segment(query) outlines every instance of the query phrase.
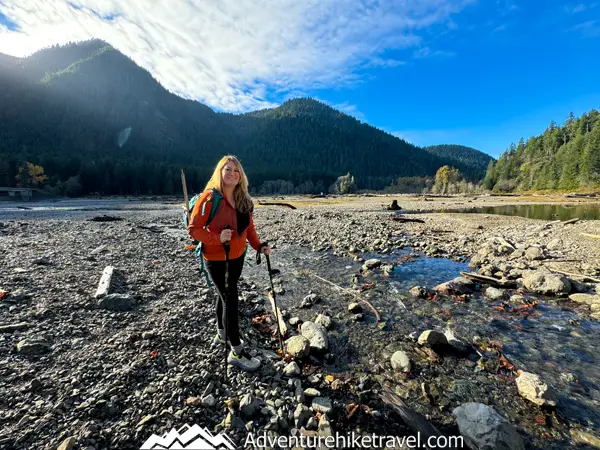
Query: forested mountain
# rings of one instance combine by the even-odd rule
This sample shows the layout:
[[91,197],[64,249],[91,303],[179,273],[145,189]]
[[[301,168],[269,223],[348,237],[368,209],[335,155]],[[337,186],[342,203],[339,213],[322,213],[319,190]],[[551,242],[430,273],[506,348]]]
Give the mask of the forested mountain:
[[428,152],[440,157],[453,161],[463,162],[465,168],[462,173],[466,178],[472,181],[476,181],[480,180],[485,176],[488,165],[494,159],[489,155],[470,147],[459,145],[434,145],[423,148]]
[[474,172],[470,157],[457,158],[460,152],[439,157],[312,99],[290,100],[276,108],[238,115],[218,113],[198,102],[181,98],[166,90],[144,69],[103,41],[91,41],[48,48],[22,59],[0,66],[0,185],[14,185],[19,168],[26,162],[42,166],[48,178],[46,185],[53,186],[56,193],[75,195],[99,192],[105,194],[171,194],[179,191],[179,169],[184,168],[192,191],[201,190],[215,164],[222,155],[233,152],[242,160],[254,191],[307,192],[325,191],[336,178],[349,172],[353,175],[359,188],[381,189],[400,176],[433,176],[441,165],[451,164],[467,175]]
[[15,65],[19,62],[19,58],[12,56],[0,53],[0,69],[2,68],[6,68],[11,67]]
[[517,145],[512,144],[496,163],[490,162],[483,184],[486,188],[498,191],[553,190],[600,189],[600,113],[593,109],[576,119],[572,112],[563,125],[559,126],[552,122],[542,135],[529,138],[525,143],[522,138]]

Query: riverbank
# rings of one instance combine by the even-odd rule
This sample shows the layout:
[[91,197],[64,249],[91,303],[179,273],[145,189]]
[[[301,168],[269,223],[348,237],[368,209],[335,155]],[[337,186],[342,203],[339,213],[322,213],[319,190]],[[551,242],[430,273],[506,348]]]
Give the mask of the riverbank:
[[[138,448],[149,436],[194,423],[242,442],[249,432],[269,429],[271,434],[290,435],[294,428],[316,433],[349,432],[400,436],[414,433],[381,399],[382,388],[389,387],[412,409],[424,415],[447,436],[469,433],[457,425],[454,408],[469,401],[489,405],[512,424],[526,448],[583,448],[576,442],[598,439],[600,388],[598,361],[593,345],[599,334],[593,297],[568,297],[576,289],[595,295],[600,266],[599,240],[586,235],[600,235],[600,222],[552,223],[518,217],[463,214],[425,214],[418,211],[446,206],[453,208],[472,199],[411,200],[393,196],[352,199],[263,199],[291,203],[299,209],[257,205],[256,220],[259,235],[275,244],[271,263],[281,272],[274,277],[278,302],[284,308],[289,335],[307,334],[305,322],[319,322],[318,337],[299,342],[298,363],[278,361],[276,340],[269,335],[266,267],[254,263],[254,252],[249,252],[240,292],[243,328],[249,343],[263,360],[261,372],[247,375],[231,368],[226,384],[222,368],[224,353],[209,346],[214,333],[213,295],[199,276],[195,257],[186,248],[177,204],[62,212],[62,219],[33,214],[3,221],[0,230],[1,263],[0,288],[7,293],[0,302],[0,325],[7,326],[0,335],[1,448],[56,448],[71,436],[80,448]],[[421,260],[427,268],[426,255],[472,264],[471,271],[516,283],[516,287],[495,292],[480,284],[447,285],[433,292],[441,280],[428,272],[418,279],[417,297],[408,293],[409,282],[395,283],[414,260]],[[558,404],[540,406],[520,395],[516,380],[518,368],[539,375],[556,393]],[[111,264],[116,270],[111,292],[122,295],[117,309],[93,298],[103,269]],[[394,221],[395,213],[380,211],[393,197],[421,223]],[[452,345],[416,342],[427,329],[456,335]],[[548,296],[533,292],[540,284],[522,282],[537,273],[549,274],[542,281],[558,291]],[[366,302],[349,310],[349,303],[365,300],[380,314],[379,322]],[[88,220],[106,215],[123,219],[109,222]],[[565,278],[556,271],[573,273],[567,293]],[[552,285],[552,273],[564,284]]]

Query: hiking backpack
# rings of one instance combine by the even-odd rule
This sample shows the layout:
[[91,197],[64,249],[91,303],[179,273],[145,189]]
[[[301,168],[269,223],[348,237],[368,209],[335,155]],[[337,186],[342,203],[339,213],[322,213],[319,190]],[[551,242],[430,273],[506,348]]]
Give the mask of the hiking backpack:
[[[223,196],[218,190],[212,189],[211,195],[207,199],[207,200],[202,206],[201,214],[205,215],[206,211],[205,210],[207,201],[211,201],[211,209],[204,228],[207,229],[209,224],[215,216]],[[200,273],[205,275],[208,286],[212,286],[210,279],[204,265],[204,259],[202,256],[202,243],[194,239],[193,239],[191,248],[195,248],[195,254],[200,258]],[[183,215],[183,223],[186,230],[188,229],[188,214],[190,218],[194,209],[194,208],[202,193],[193,196],[189,201],[189,209],[188,213],[184,212]]]

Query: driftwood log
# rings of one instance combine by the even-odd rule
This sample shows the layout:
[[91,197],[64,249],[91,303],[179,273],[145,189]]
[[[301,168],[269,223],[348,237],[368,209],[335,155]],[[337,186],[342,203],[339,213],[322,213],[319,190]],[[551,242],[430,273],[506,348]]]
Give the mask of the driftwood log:
[[413,218],[408,218],[401,216],[396,216],[396,215],[391,217],[393,221],[402,222],[400,223],[408,222],[425,223],[425,221],[421,219]]
[[587,275],[568,272],[557,270],[558,269],[548,268],[552,271],[563,275],[570,276],[576,278],[580,278],[584,281],[591,281],[596,283],[600,283],[600,279],[588,276]]
[[106,266],[101,277],[97,290],[94,296],[95,298],[99,298],[108,295],[113,275],[114,271],[114,266]]
[[506,280],[508,281],[499,280],[495,278],[482,275],[476,273],[464,272],[461,271],[460,274],[464,277],[471,280],[481,282],[479,283],[487,284],[498,287],[503,288],[517,288],[517,282]]
[[409,428],[414,432],[419,434],[422,443],[426,443],[430,437],[440,437],[444,435],[431,423],[423,416],[406,405],[401,398],[387,387],[382,387],[382,390],[379,395],[383,402],[394,410],[402,419]]
[[287,207],[293,209],[297,209],[296,207],[288,203],[276,202],[263,202],[259,200],[257,203],[262,206],[282,206]]

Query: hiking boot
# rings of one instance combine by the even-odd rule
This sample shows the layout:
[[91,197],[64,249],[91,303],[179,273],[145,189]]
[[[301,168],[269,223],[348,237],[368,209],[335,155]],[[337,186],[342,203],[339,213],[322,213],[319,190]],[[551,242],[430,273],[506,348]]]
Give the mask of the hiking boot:
[[243,342],[238,346],[233,348],[229,353],[227,360],[228,363],[233,365],[244,371],[254,371],[258,369],[260,365],[260,360],[256,358],[251,356],[243,346]]
[[220,333],[217,333],[213,339],[213,342],[212,340],[213,345],[225,345],[225,339],[221,337]]

